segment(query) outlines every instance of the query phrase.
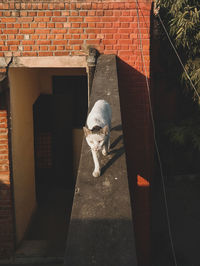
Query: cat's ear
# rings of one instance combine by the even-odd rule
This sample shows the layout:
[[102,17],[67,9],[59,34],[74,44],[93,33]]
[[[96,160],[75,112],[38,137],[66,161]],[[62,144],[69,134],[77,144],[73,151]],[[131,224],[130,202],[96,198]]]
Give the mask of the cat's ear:
[[84,127],[83,126],[84,133],[86,137],[90,134],[91,134],[91,132],[88,128]]
[[109,131],[109,129],[108,125],[107,125],[103,127],[102,132],[104,135],[108,135]]

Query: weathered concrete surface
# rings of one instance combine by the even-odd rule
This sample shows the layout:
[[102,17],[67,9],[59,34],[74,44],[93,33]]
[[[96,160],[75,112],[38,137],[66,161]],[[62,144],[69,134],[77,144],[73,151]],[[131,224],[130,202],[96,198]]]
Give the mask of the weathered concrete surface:
[[39,67],[46,68],[53,68],[51,67],[58,68],[70,67],[72,68],[77,67],[75,68],[83,67],[87,67],[86,56],[56,56],[52,57],[48,56],[46,57],[14,57],[13,60],[12,65],[11,63],[10,67],[20,67],[37,68],[41,68]]
[[74,199],[70,224],[69,229],[65,259],[65,266],[88,266],[92,265],[103,266],[137,266],[133,226],[126,166],[123,139],[122,127],[118,89],[118,85],[116,65],[116,57],[112,55],[101,55],[98,59],[92,89],[90,107],[91,108],[96,100],[101,99],[105,99],[111,104],[113,116],[112,120],[111,143],[111,151],[109,155],[100,159],[103,166],[101,176],[97,178],[92,177],[93,163],[89,148],[84,139],[83,143]]

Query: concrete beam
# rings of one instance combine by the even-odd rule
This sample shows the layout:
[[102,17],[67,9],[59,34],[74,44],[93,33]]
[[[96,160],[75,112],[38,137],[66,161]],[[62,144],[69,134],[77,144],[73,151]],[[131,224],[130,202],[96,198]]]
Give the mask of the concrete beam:
[[52,57],[48,56],[50,57],[14,57],[13,60],[12,65],[11,63],[10,67],[16,67],[35,68],[66,68],[64,67],[73,68],[87,67],[86,56],[56,56]]
[[127,174],[126,162],[123,139],[122,125],[119,98],[116,59],[115,55],[101,55],[98,59],[92,87],[89,110],[98,99],[105,99],[111,104],[113,116],[112,120],[111,143],[111,151],[109,155],[100,159],[103,166],[102,171],[102,175],[98,178],[92,177],[93,165],[92,156],[88,152],[89,148],[84,140],[83,142],[80,163],[78,173],[70,223],[68,235],[65,259],[65,266],[89,266],[93,265],[100,266],[137,266],[132,215]]

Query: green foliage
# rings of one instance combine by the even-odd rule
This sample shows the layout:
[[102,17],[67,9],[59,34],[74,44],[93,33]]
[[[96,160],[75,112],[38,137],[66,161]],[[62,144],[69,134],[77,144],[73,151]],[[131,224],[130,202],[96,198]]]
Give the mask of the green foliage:
[[[189,74],[190,72],[190,77],[194,85],[198,92],[199,95],[200,93],[200,58],[197,58],[193,60],[188,60],[185,66],[186,69]],[[186,87],[185,87],[188,92],[190,91],[191,86],[190,82],[187,77],[185,72],[183,72],[182,76],[182,80],[184,83]],[[197,96],[197,95],[194,90],[193,93],[193,99],[197,101],[199,104],[200,106],[200,100]]]
[[192,118],[187,118],[176,124],[171,124],[166,131],[165,131],[171,142],[177,144],[181,146],[189,146],[194,149],[199,151],[200,153],[200,117],[196,117],[196,119]]
[[[167,167],[177,169],[186,168],[189,170],[200,171],[200,166],[199,162],[200,158],[200,101],[188,77],[182,68],[178,60],[176,55],[170,45],[165,33],[160,25],[161,33],[161,44],[163,53],[162,58],[165,72],[169,80],[170,88],[178,88],[179,102],[179,112],[176,116],[176,121],[168,123],[163,127],[161,125],[161,142],[163,146],[163,153]],[[186,70],[198,93],[200,94],[200,0],[158,0],[158,4],[160,8],[159,14],[165,25],[172,41],[176,48]]]
[[[168,31],[182,59],[186,69],[198,92],[200,92],[200,65],[199,61],[200,55],[200,0],[159,0],[160,10],[160,17],[164,20],[164,24],[167,25]],[[193,91],[193,99],[197,100],[197,98],[190,83],[187,77],[182,69],[182,80],[184,83],[186,91],[191,90]]]

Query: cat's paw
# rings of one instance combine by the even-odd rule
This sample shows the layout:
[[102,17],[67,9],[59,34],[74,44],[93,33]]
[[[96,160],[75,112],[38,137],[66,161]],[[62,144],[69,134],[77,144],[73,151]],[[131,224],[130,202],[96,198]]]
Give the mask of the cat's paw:
[[93,177],[99,177],[100,175],[100,171],[95,171],[92,173]]

